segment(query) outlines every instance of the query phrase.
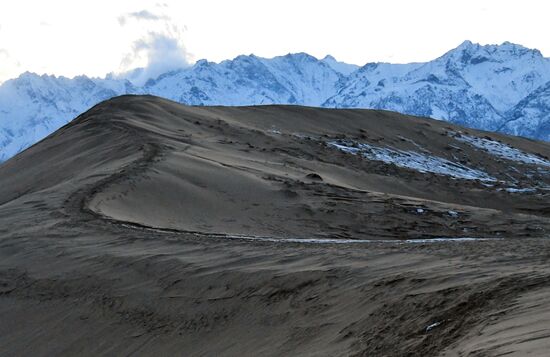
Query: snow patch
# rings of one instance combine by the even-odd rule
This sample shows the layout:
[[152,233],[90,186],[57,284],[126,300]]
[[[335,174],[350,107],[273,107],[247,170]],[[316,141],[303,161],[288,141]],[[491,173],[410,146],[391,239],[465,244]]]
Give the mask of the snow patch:
[[427,244],[434,243],[457,242],[468,242],[492,240],[498,240],[502,238],[484,238],[462,237],[453,238],[451,237],[425,238],[400,240],[378,239],[342,239],[320,238],[288,238],[266,237],[257,236],[235,235],[228,235],[224,238],[234,239],[238,239],[254,241],[262,241],[280,243],[293,243],[316,244],[346,244],[369,243],[401,244]]
[[446,213],[448,213],[448,215],[454,218],[458,217],[459,215],[459,213],[455,211],[451,210],[450,210]]
[[521,188],[507,187],[509,188],[505,188],[504,190],[511,193],[525,193],[536,192],[536,189],[534,188]]
[[328,144],[344,152],[356,155],[360,155],[370,160],[379,161],[398,166],[415,170],[422,173],[426,172],[454,177],[459,179],[489,181],[496,181],[496,179],[481,170],[477,170],[442,158],[413,151],[407,151],[391,148],[374,146],[369,144],[361,143],[356,143],[349,141],[340,140],[329,142]]
[[475,147],[483,150],[493,155],[501,158],[526,164],[539,165],[539,166],[550,167],[550,161],[533,154],[527,153],[503,143],[485,138],[481,138],[462,134],[455,133],[453,137],[458,140],[469,144]]
[[431,324],[426,327],[425,331],[428,332],[434,328],[442,324],[440,323],[442,322],[434,322],[436,323]]
[[258,241],[278,243],[293,243],[316,244],[342,244],[365,243],[403,244],[418,244],[435,243],[458,242],[469,242],[495,240],[501,240],[502,238],[461,237],[443,237],[400,240],[380,239],[343,239],[321,238],[289,238],[249,235],[231,234],[206,233],[191,231],[176,231],[178,230],[138,226],[132,224],[122,223],[121,226],[131,229],[141,230],[164,234],[178,234],[193,235],[199,237],[203,237],[232,239],[250,241]]

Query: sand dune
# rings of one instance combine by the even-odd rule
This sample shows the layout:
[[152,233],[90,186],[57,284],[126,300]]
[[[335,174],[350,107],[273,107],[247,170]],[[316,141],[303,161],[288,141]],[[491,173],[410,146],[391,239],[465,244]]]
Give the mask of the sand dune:
[[550,144],[461,128],[447,123],[382,111],[322,109],[288,106],[232,107],[188,107],[151,96],[123,96],[101,103],[49,137],[0,166],[0,312],[0,354],[11,355],[382,355],[543,354],[549,343],[548,291],[550,280],[547,253],[550,224]]

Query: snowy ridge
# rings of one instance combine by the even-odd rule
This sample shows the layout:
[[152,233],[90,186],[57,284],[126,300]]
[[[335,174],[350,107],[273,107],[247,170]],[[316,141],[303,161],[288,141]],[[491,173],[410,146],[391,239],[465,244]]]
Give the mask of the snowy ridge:
[[[333,97],[328,99],[325,105],[333,107],[360,107],[392,110],[408,114],[432,117],[475,128],[495,131],[501,130],[503,125],[510,118],[508,112],[524,98],[550,81],[550,60],[542,56],[540,52],[507,42],[500,45],[491,45],[483,46],[466,41],[459,46],[431,62],[402,65],[394,65],[383,63],[371,63],[352,74],[340,92]],[[512,132],[517,135],[525,135],[535,138],[543,138],[548,128],[535,132],[529,131],[529,124],[524,122]]]
[[360,66],[337,61],[333,56],[329,55],[327,55],[321,60],[329,66],[336,71],[346,76],[352,73],[357,70]]
[[391,110],[409,114],[447,120],[464,126],[507,133],[550,141],[550,59],[544,58],[539,51],[510,43],[483,46],[467,41],[431,62],[405,64],[369,63],[361,67],[339,62],[329,55],[320,60],[305,53],[289,54],[268,59],[253,55],[241,56],[218,63],[201,60],[191,67],[165,73],[140,85],[132,82],[143,72],[138,69],[121,76],[109,75],[105,78],[89,78],[85,76],[70,78],[25,73],[15,79],[7,81],[0,86],[0,161],[4,161],[43,138],[98,102],[123,94],[152,94],[190,105],[236,105],[289,104],[343,108],[370,108]]
[[515,106],[507,112],[506,118],[506,122],[501,129],[503,132],[514,135],[519,135],[536,138],[541,140],[550,141],[550,81],[524,98]]

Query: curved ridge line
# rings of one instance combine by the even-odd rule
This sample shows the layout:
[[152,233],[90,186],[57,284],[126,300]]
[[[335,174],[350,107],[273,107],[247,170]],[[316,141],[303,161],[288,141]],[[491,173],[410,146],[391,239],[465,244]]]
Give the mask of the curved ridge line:
[[[97,193],[106,187],[128,177],[132,173],[146,170],[154,160],[160,156],[162,149],[159,143],[149,142],[142,145],[140,149],[144,152],[141,157],[121,167],[119,171],[112,174],[94,183],[85,192],[77,191],[73,195],[83,194],[80,199],[76,198],[79,203],[79,208],[80,212],[87,214],[108,223],[131,229],[153,231],[157,233],[170,234],[181,234],[214,238],[235,239],[249,241],[257,241],[275,243],[321,244],[405,244],[427,244],[451,242],[467,242],[493,240],[498,240],[503,238],[456,237],[444,237],[409,239],[404,240],[378,239],[347,239],[325,238],[292,238],[234,234],[218,233],[212,233],[171,228],[163,228],[150,226],[139,223],[121,220],[103,214],[91,208],[90,203]],[[139,137],[144,138],[143,134],[136,129],[126,127]],[[66,201],[71,201],[72,196]]]

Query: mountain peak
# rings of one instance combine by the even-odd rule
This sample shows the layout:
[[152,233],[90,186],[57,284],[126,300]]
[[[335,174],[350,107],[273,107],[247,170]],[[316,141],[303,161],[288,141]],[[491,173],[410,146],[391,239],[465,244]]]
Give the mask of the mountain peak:
[[284,58],[302,61],[315,62],[319,61],[317,58],[304,52],[299,52],[297,53],[289,53],[284,56]]
[[359,68],[360,67],[356,65],[338,61],[336,58],[329,54],[328,54],[320,61],[323,62],[329,66],[334,70],[347,76]]
[[491,48],[495,48],[503,52],[516,56],[520,57],[525,55],[529,55],[533,57],[542,57],[541,52],[537,49],[533,49],[525,47],[519,44],[517,44],[510,42],[506,41],[499,45],[489,45],[485,47]]
[[[237,56],[231,60],[225,60],[220,63],[235,62],[250,62],[257,61],[261,60],[261,58],[252,53],[248,55],[246,55],[242,54]],[[213,62],[209,62],[207,63],[214,64]]]
[[211,62],[207,61],[209,60],[203,59],[198,60],[195,64],[195,66],[208,66]]
[[457,47],[453,50],[468,50],[477,49],[481,46],[480,45],[479,43],[473,43],[473,42],[469,40],[465,40]]
[[444,54],[441,58],[446,60],[453,59],[456,61],[465,65],[470,64],[477,64],[488,61],[495,62],[502,62],[507,60],[527,57],[530,58],[543,58],[541,52],[536,49],[532,49],[507,41],[500,44],[490,44],[482,45],[466,40],[457,47]]

